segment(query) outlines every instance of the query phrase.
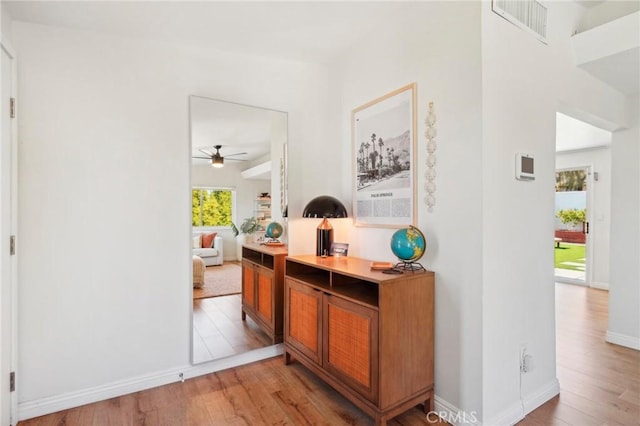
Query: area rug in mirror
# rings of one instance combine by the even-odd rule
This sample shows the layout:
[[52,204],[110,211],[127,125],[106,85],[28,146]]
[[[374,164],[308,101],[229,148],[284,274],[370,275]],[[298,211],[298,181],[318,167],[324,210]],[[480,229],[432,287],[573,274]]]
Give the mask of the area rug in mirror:
[[193,298],[198,299],[234,294],[241,293],[241,268],[238,264],[225,262],[223,265],[207,267],[205,273],[205,283],[203,287],[199,289],[193,288]]

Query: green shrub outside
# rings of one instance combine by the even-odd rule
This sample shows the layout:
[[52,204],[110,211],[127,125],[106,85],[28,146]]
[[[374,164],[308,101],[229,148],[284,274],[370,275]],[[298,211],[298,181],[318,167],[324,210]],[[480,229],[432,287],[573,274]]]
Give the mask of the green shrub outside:
[[570,209],[564,210],[560,209],[556,215],[561,220],[563,224],[568,225],[572,225],[574,226],[586,221],[586,209]]

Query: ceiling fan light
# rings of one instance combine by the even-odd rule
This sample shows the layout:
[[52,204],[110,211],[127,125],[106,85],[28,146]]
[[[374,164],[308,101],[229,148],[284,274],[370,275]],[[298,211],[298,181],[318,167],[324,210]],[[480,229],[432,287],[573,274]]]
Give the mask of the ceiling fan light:
[[224,165],[223,157],[219,156],[213,156],[211,160],[211,165],[216,168],[222,168]]

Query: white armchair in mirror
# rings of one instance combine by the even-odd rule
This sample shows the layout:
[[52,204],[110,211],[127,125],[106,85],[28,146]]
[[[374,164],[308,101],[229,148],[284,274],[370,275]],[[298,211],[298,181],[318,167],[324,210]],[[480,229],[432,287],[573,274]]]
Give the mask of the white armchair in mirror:
[[193,255],[200,257],[204,262],[206,266],[222,265],[224,257],[223,238],[215,233],[201,233],[193,236]]

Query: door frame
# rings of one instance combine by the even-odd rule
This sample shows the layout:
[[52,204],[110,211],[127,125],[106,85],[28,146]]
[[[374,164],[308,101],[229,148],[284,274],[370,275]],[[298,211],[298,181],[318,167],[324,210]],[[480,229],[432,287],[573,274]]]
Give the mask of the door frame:
[[[16,240],[16,254],[9,257],[8,267],[9,271],[9,284],[1,283],[0,288],[0,301],[9,298],[10,320],[10,348],[1,348],[4,355],[9,357],[10,371],[15,372],[17,378],[17,322],[18,318],[17,311],[18,301],[17,292],[18,286],[17,271],[18,263],[17,248],[18,244]],[[10,225],[9,234],[17,237],[18,188],[17,121],[17,105],[15,117],[9,120],[10,130],[9,152],[10,156],[9,163],[10,184],[9,205],[8,211],[0,211],[0,215],[10,215]],[[11,71],[10,92],[7,96],[17,99],[17,69],[15,52],[8,41],[0,37],[0,48],[8,57],[11,62]],[[10,424],[14,425],[18,423],[17,409],[18,405],[17,396],[18,383],[16,378],[16,388],[15,392],[9,392],[6,382],[2,384],[2,398],[8,398],[10,402],[10,410],[9,414]],[[10,241],[2,241],[1,244],[8,244]]]
[[[559,172],[577,170],[584,170],[586,174],[586,188],[586,221],[590,229],[592,222],[592,207],[593,187],[594,181],[593,176],[594,164],[587,164],[585,165],[579,165],[555,169],[555,173]],[[591,229],[588,230],[585,236],[585,277],[584,281],[576,279],[558,277],[554,275],[555,281],[565,283],[589,286],[592,280],[592,266],[593,262],[592,235]]]

